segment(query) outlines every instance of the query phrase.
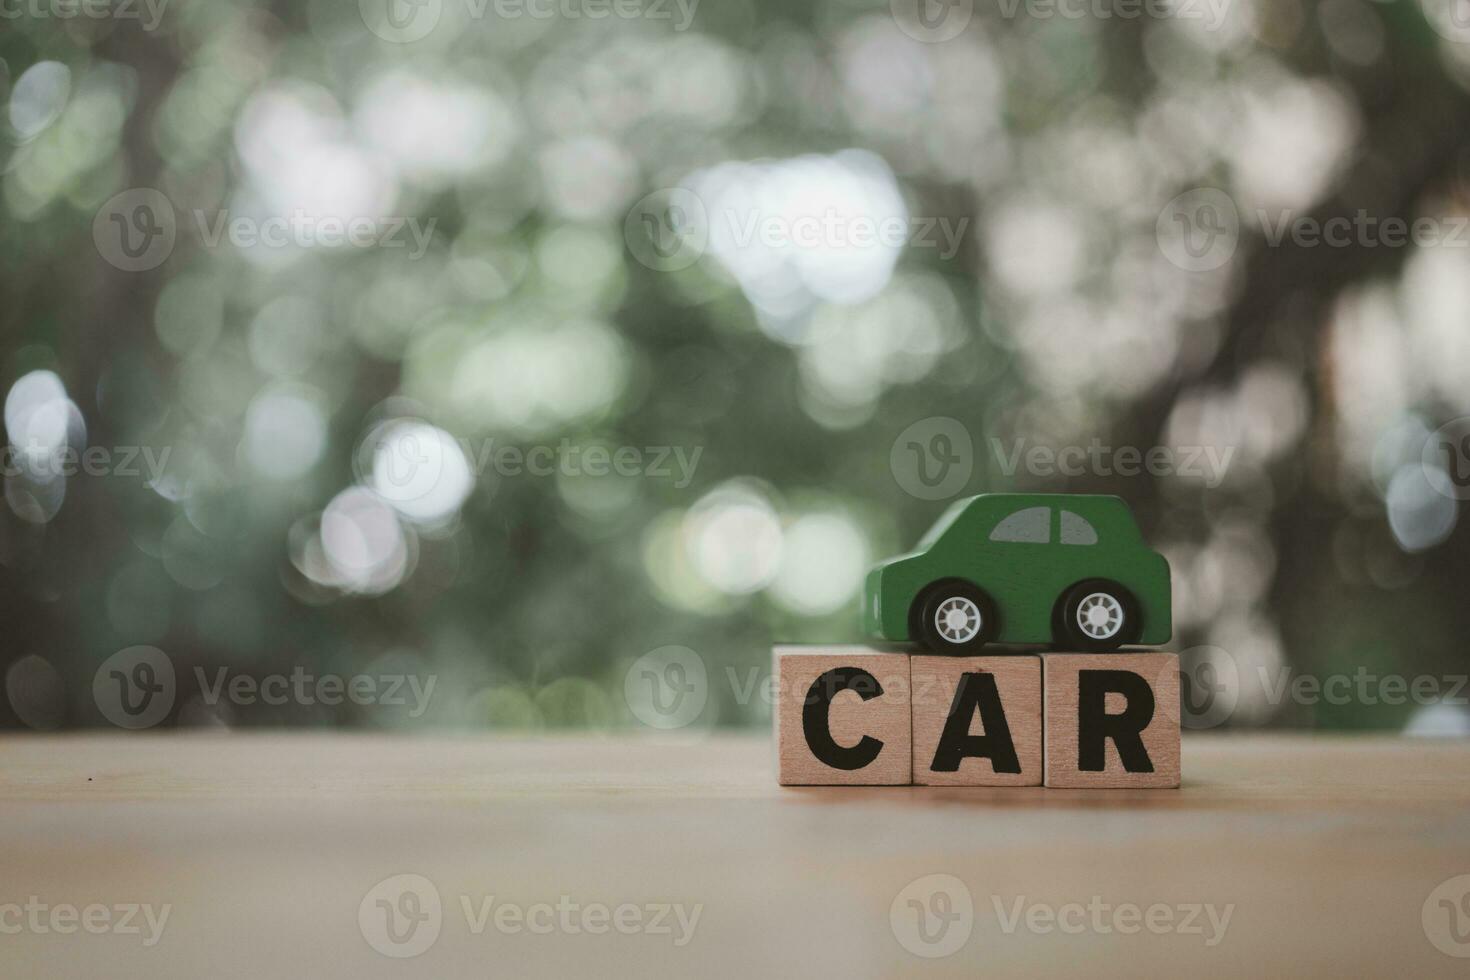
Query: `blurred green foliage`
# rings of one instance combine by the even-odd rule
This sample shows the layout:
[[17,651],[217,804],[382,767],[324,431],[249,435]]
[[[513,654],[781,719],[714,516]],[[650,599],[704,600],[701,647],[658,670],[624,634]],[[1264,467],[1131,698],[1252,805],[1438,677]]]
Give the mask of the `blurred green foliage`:
[[[139,644],[165,651],[178,679],[171,723],[610,728],[644,722],[637,659],[670,644],[694,651],[709,697],[694,726],[759,724],[769,713],[757,687],[773,641],[856,640],[858,584],[869,561],[908,548],[954,495],[1015,487],[1120,493],[1174,566],[1176,624],[1187,667],[1228,667],[1239,703],[1224,723],[1399,727],[1423,706],[1272,704],[1267,677],[1372,669],[1439,676],[1462,669],[1464,542],[1456,500],[1426,483],[1421,449],[1438,425],[1470,410],[1470,253],[1451,245],[1311,244],[1271,236],[1277,224],[1358,214],[1454,222],[1463,212],[1470,45],[1444,4],[1347,0],[1156,5],[1007,3],[559,3],[183,0],[133,6],[28,0],[0,21],[0,277],[8,453],[0,531],[0,604],[11,627],[1,724],[42,728],[106,723],[93,686],[100,664]],[[207,698],[200,679],[237,675],[434,676],[428,708]],[[904,433],[970,474],[940,500],[913,481]],[[1178,249],[1179,194],[1214,187],[1229,207],[1189,211],[1206,258]],[[1166,472],[1120,473],[1116,448],[1178,450]],[[969,445],[932,442],[934,418],[958,420]],[[1096,446],[1111,453],[1068,473],[1056,454]],[[1231,252],[1210,266],[1217,231]]]

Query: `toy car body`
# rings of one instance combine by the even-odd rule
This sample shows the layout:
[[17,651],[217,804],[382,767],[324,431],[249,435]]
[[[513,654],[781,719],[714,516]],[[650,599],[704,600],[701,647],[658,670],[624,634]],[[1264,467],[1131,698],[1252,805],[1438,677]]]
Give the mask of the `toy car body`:
[[1167,561],[1145,544],[1125,503],[1118,496],[995,492],[958,501],[925,535],[914,552],[889,559],[874,567],[866,577],[862,617],[866,634],[889,641],[920,640],[937,653],[969,654],[989,642],[1050,644],[1081,650],[1112,650],[1125,643],[1162,644],[1172,633],[1170,581]]

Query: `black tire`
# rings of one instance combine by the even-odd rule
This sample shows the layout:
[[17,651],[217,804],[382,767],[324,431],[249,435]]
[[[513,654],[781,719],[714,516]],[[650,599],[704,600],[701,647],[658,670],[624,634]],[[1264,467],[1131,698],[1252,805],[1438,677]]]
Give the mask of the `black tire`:
[[[932,653],[944,655],[972,655],[998,634],[998,621],[994,603],[984,591],[966,581],[955,579],[937,582],[927,587],[915,602],[911,612],[913,619],[913,633]],[[955,630],[943,631],[938,620],[942,607],[953,601],[949,611],[958,614],[969,612],[973,624],[973,614],[978,612],[980,622],[972,635],[964,635],[968,630],[956,621],[956,626],[961,635],[957,637]]]
[[[1089,652],[1111,652],[1124,644],[1136,642],[1143,629],[1137,602],[1126,588],[1114,581],[1103,579],[1090,579],[1079,582],[1068,589],[1058,604],[1054,629],[1054,640],[1060,647]],[[1097,624],[1090,629],[1085,629],[1081,620],[1084,602]],[[1102,633],[1110,628],[1112,632]]]

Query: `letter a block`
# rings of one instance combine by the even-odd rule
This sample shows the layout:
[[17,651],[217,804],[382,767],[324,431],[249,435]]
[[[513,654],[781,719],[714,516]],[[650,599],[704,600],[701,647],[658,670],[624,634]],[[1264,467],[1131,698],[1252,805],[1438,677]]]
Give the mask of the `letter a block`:
[[1180,786],[1180,692],[1177,654],[1153,653],[1043,654],[1045,786],[1062,788],[1140,788]]
[[776,647],[774,669],[777,682],[776,726],[779,781],[782,785],[907,785],[913,776],[910,705],[910,656],[905,653],[885,653],[861,646],[847,647]]
[[1042,781],[1041,659],[1036,656],[957,657],[917,655],[912,658],[911,673],[913,748],[913,780],[915,784],[985,786],[1038,786]]

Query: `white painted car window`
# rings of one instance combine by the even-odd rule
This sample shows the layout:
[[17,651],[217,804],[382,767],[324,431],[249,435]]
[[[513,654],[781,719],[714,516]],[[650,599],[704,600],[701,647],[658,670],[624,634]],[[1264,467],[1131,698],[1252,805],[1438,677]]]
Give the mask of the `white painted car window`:
[[1098,543],[1098,537],[1097,533],[1091,524],[1079,515],[1062,509],[1060,521],[1060,540],[1062,544],[1081,545],[1094,545]]
[[1050,538],[1050,508],[1042,506],[1023,509],[1008,516],[998,523],[990,535],[990,541],[1030,543],[1048,543]]

